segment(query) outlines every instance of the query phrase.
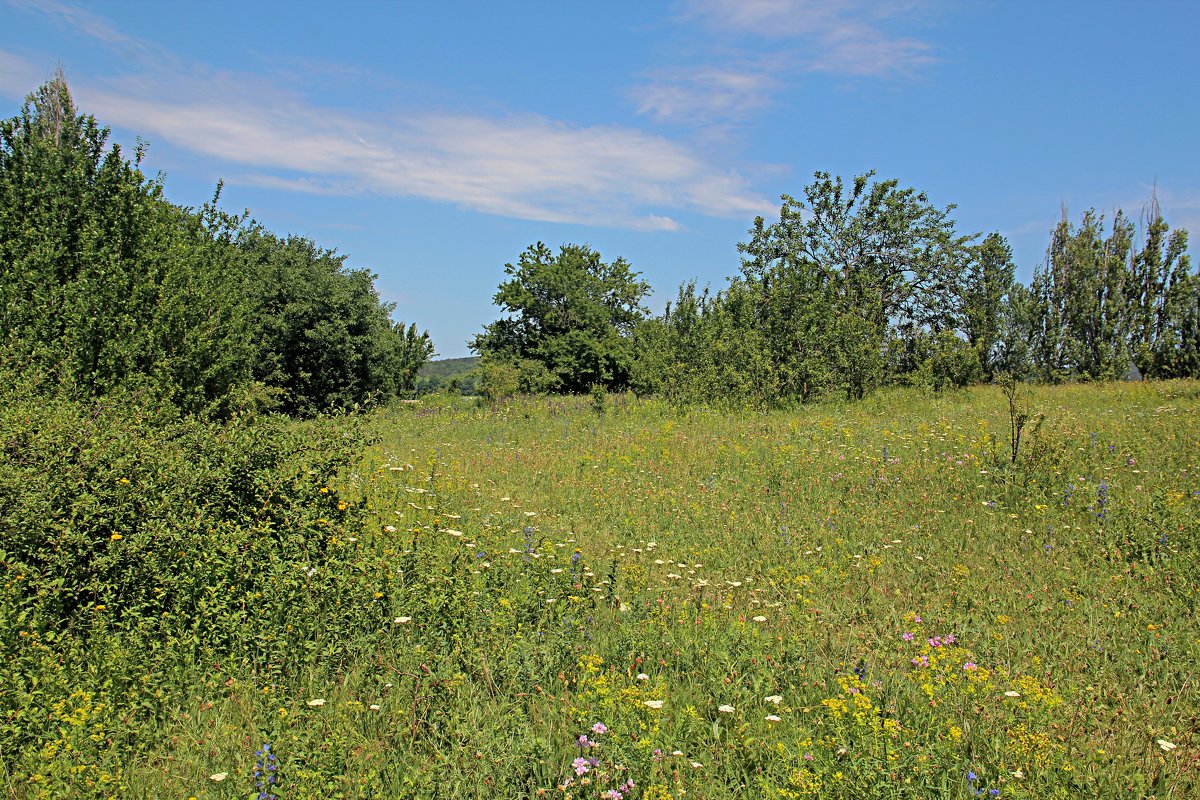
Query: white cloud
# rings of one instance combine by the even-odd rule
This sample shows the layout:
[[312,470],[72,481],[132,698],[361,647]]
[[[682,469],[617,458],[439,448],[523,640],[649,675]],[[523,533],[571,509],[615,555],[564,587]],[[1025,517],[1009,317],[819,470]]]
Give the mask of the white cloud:
[[660,70],[651,74],[647,82],[634,88],[631,93],[637,104],[638,113],[651,115],[658,122],[685,122],[693,124],[710,124],[715,121],[739,119],[770,104],[770,91],[777,85],[776,79],[764,68],[732,68],[710,65],[686,68],[682,67]]
[[932,62],[931,47],[926,42],[890,33],[888,21],[919,8],[920,3],[874,2],[870,0],[690,0],[690,13],[723,33],[738,32],[770,40],[792,40],[800,46],[796,52],[801,64],[806,68],[861,76],[877,76],[908,72]]
[[[250,74],[217,73],[200,64],[187,64],[155,45],[126,35],[100,16],[58,0],[9,0],[26,10],[42,14],[121,53],[136,71],[112,79],[68,75],[78,105],[99,120],[244,169],[231,179],[289,191],[344,194],[364,192],[425,198],[481,212],[524,219],[666,231],[683,229],[674,215],[687,213],[736,218],[767,212],[772,208],[739,174],[713,165],[694,148],[635,128],[611,125],[578,126],[532,114],[495,115],[434,113],[408,108],[362,111],[322,106],[273,80]],[[23,93],[32,89],[29,63],[0,50],[0,90],[21,83]]]
[[919,2],[885,4],[866,0],[688,0],[680,22],[697,24],[710,40],[702,56],[686,66],[679,65],[654,71],[630,93],[639,111],[658,121],[722,129],[771,104],[772,95],[804,73],[821,72],[845,76],[877,78],[909,74],[933,62],[932,47],[924,41],[891,33],[893,19],[920,6]]
[[232,179],[280,189],[321,193],[375,192],[384,195],[421,197],[487,213],[526,219],[612,226],[648,230],[680,230],[681,224],[669,215],[683,210],[711,216],[746,217],[771,208],[735,173],[716,169],[688,148],[659,136],[620,126],[574,126],[530,114],[496,118],[462,114],[413,113],[357,117],[306,103],[303,99],[261,85],[248,90],[239,76],[220,76],[199,80],[176,75],[160,82],[145,78],[136,85],[83,85],[76,88],[78,102],[101,119],[227,162],[253,169]]
[[0,95],[16,98],[22,98],[32,91],[38,83],[43,82],[52,77],[52,71],[41,70],[31,62],[14,54],[0,50]]

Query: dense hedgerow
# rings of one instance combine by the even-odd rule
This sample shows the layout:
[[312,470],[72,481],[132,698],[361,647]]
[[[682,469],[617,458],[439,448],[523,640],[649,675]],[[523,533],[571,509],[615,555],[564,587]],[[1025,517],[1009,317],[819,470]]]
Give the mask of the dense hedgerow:
[[172,406],[149,404],[135,395],[116,395],[86,403],[44,396],[16,388],[0,404],[0,640],[8,679],[0,682],[0,749],[11,770],[15,756],[44,749],[66,717],[99,715],[129,738],[105,731],[107,747],[138,747],[136,731],[153,727],[172,701],[192,691],[187,682],[160,679],[202,665],[219,675],[231,661],[242,671],[282,680],[317,662],[336,665],[359,654],[358,635],[380,628],[386,616],[376,594],[377,576],[346,561],[360,524],[361,504],[330,487],[337,471],[359,455],[365,442],[361,426],[349,417],[299,422],[281,417],[234,416],[222,423],[180,417]]

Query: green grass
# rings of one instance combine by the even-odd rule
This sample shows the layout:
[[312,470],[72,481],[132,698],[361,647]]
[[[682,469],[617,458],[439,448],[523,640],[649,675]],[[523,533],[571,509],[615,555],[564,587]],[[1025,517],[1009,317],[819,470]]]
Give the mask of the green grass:
[[[937,395],[891,390],[855,406],[824,405],[764,414],[685,410],[616,395],[597,414],[589,398],[527,400],[488,410],[447,399],[380,412],[369,420],[376,442],[331,487],[355,526],[338,528],[325,545],[345,593],[322,596],[325,607],[288,607],[277,624],[310,626],[304,649],[214,664],[177,658],[160,674],[119,650],[121,637],[78,657],[77,695],[64,683],[42,740],[4,758],[7,796],[252,797],[256,750],[267,741],[278,759],[279,797],[596,797],[624,786],[628,798],[848,798],[1009,797],[1192,797],[1199,793],[1196,668],[1200,637],[1196,613],[1200,552],[1200,384],[1170,383],[1030,387],[1024,399],[1034,415],[1012,464],[1007,404],[994,387]],[[156,712],[138,716],[127,697],[105,689],[104,669],[133,664]],[[271,607],[268,585],[254,602]]]

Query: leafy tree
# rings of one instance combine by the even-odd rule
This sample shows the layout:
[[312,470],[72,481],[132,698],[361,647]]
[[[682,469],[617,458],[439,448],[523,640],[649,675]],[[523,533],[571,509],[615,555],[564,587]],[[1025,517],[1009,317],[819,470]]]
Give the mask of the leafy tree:
[[967,340],[976,352],[981,375],[984,380],[991,381],[995,376],[1001,356],[1001,338],[1014,281],[1015,267],[1012,260],[1012,249],[999,233],[992,233],[972,249],[961,284],[960,300],[963,329]]
[[130,163],[118,145],[107,146],[108,131],[76,110],[62,73],[28,97],[18,117],[0,122],[0,336],[14,361],[42,376],[44,387],[81,397],[101,396],[122,387],[142,386],[170,399],[187,411],[221,412],[249,381],[254,348],[248,338],[241,275],[214,228],[224,223],[212,214],[193,214],[163,201],[161,183],[146,180],[139,169],[142,147]]
[[606,264],[598,253],[586,245],[564,244],[557,255],[540,242],[524,250],[516,265],[506,264],[504,270],[510,279],[501,283],[493,301],[510,315],[490,324],[469,345],[486,360],[505,362],[520,366],[527,387],[579,393],[597,384],[609,389],[621,389],[629,384],[633,357],[630,337],[647,312],[641,304],[650,288],[622,257]]
[[1128,336],[1132,321],[1128,303],[1130,276],[1129,263],[1133,241],[1133,226],[1119,210],[1115,216],[1110,235],[1104,236],[1104,218],[1090,209],[1084,215],[1078,228],[1072,227],[1065,215],[1054,231],[1044,264],[1035,271],[1031,291],[1036,304],[1033,355],[1040,377],[1047,380],[1077,377],[1088,379],[1110,379],[1122,376],[1129,366]]
[[307,417],[333,407],[349,407],[375,400],[386,400],[415,388],[416,374],[434,350],[427,334],[418,333],[415,326],[394,325],[390,318],[391,306],[380,301],[369,271],[344,269],[345,257],[301,237],[280,238],[254,227],[244,232],[237,242],[253,277],[252,297],[255,316],[255,339],[258,349],[255,378],[283,391],[283,409]]
[[802,202],[785,194],[778,222],[768,225],[758,217],[748,243],[740,244],[743,277],[763,289],[763,320],[770,324],[769,347],[778,348],[772,360],[802,399],[812,395],[812,379],[821,374],[852,398],[860,398],[884,379],[887,360],[885,346],[891,332],[940,331],[954,327],[953,303],[958,267],[964,259],[969,238],[956,235],[951,210],[934,208],[925,194],[901,187],[896,180],[872,182],[873,172],[858,176],[848,188],[841,179],[818,171]]
[[1188,234],[1186,230],[1170,231],[1155,197],[1142,217],[1147,221],[1143,246],[1132,258],[1130,279],[1128,283],[1131,315],[1130,334],[1130,349],[1134,363],[1143,377],[1177,377],[1200,374],[1183,365],[1192,357],[1188,351],[1195,348],[1194,341],[1183,333],[1189,306],[1195,302],[1196,279],[1190,272],[1190,261],[1187,254]]
[[0,336],[6,362],[40,379],[40,390],[88,399],[132,388],[165,399],[184,412],[226,416],[249,399],[264,401],[264,389],[283,392],[286,410],[306,414],[412,390],[416,372],[433,350],[426,334],[391,323],[391,306],[380,302],[369,272],[343,270],[343,259],[302,239],[280,239],[217,208],[218,195],[198,211],[172,205],[163,198],[161,182],[147,180],[140,171],[143,144],[130,162],[92,117],[78,114],[62,73],[28,97],[18,117],[0,122]]

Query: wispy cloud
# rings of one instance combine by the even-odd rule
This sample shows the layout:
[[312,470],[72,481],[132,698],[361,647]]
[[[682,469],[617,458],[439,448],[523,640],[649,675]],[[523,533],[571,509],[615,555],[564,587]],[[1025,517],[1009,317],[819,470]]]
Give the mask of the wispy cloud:
[[[604,125],[581,126],[526,113],[502,115],[450,114],[400,107],[362,112],[323,106],[267,77],[219,72],[158,53],[91,14],[55,1],[41,11],[107,45],[137,53],[137,72],[111,79],[69,76],[79,105],[105,122],[238,167],[231,179],[289,191],[324,193],[371,193],[425,198],[484,213],[534,220],[668,231],[684,227],[676,216],[685,213],[737,218],[769,212],[771,207],[738,173],[714,165],[697,150],[667,138],[626,126]],[[0,68],[13,63],[15,79],[29,79],[28,62],[0,50]]]
[[718,31],[747,33],[768,40],[792,40],[791,45],[801,45],[797,55],[801,64],[810,69],[862,76],[877,76],[908,72],[933,62],[929,43],[892,32],[893,22],[920,7],[919,2],[880,2],[876,0],[690,0],[690,13]]
[[778,82],[766,68],[739,68],[709,65],[692,68],[675,67],[650,73],[647,81],[631,90],[639,113],[651,115],[657,122],[682,122],[698,125],[742,118],[752,112],[769,105],[771,92]]
[[922,3],[884,3],[867,0],[687,0],[679,20],[683,25],[698,26],[714,44],[701,59],[648,73],[645,80],[630,92],[640,112],[652,116],[656,121],[722,127],[736,122],[769,105],[774,94],[803,74],[817,72],[860,78],[882,78],[912,74],[935,61],[931,44],[893,32],[896,21]]
[[15,54],[0,50],[0,94],[16,98],[22,97],[30,92],[34,88],[36,83],[49,79],[52,75],[51,71],[40,68],[32,62]]
[[738,174],[714,168],[686,147],[639,130],[614,126],[574,126],[533,115],[514,115],[506,118],[424,113],[350,117],[285,94],[244,96],[235,77],[205,81],[203,87],[177,77],[172,83],[142,85],[137,95],[89,84],[79,90],[80,102],[106,121],[145,132],[148,136],[252,170],[232,178],[284,190],[324,193],[373,192],[386,195],[420,197],[454,204],[467,209],[516,218],[658,230],[677,230],[682,226],[671,214],[683,210],[714,216],[746,217],[770,209]]
[[168,51],[154,43],[123,33],[104,18],[84,8],[57,0],[3,0],[10,6],[48,17],[63,27],[83,34],[100,42],[116,51],[129,60],[144,62],[151,61],[161,63],[168,62],[178,68],[179,62]]

